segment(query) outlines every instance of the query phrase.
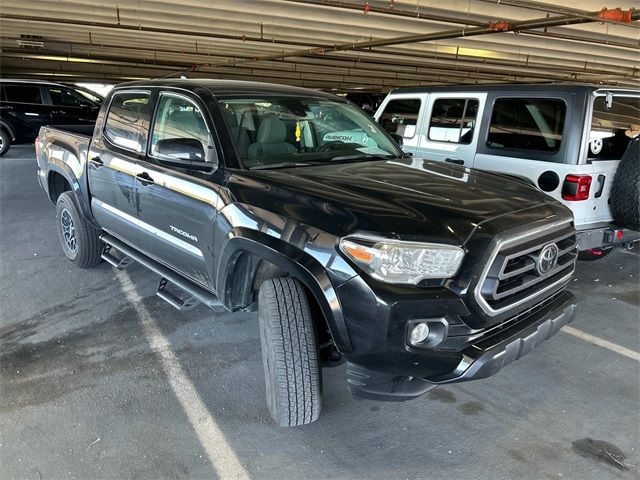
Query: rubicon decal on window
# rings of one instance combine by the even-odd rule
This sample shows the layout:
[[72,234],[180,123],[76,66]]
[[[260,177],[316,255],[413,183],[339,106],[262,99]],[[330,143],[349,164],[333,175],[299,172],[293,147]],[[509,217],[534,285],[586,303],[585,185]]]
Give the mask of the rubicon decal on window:
[[371,138],[362,130],[353,130],[349,131],[338,131],[325,134],[323,138],[323,142],[330,142],[339,141],[345,143],[355,143],[364,146],[377,147],[376,142]]

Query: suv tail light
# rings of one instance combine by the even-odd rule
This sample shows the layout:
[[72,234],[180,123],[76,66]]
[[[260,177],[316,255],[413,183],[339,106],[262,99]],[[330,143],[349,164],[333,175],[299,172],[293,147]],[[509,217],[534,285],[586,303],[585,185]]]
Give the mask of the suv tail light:
[[572,174],[566,176],[563,184],[562,193],[562,199],[570,201],[580,201],[589,199],[589,195],[592,178],[590,175],[570,175]]

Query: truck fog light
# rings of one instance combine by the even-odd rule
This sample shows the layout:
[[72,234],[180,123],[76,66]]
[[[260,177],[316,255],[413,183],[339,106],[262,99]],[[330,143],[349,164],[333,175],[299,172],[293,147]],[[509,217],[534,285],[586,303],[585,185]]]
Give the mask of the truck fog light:
[[421,343],[426,340],[430,333],[430,329],[427,323],[418,323],[413,326],[410,335],[410,343],[415,346],[419,345]]

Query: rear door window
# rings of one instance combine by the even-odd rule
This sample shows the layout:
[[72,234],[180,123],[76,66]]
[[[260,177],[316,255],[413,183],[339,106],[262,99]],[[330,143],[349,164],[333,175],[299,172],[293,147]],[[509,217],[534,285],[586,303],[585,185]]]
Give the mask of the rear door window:
[[81,97],[77,94],[70,90],[65,88],[55,87],[50,87],[48,90],[51,100],[52,104],[57,106],[78,107],[88,105],[88,102]]
[[632,138],[640,134],[640,97],[612,95],[609,100],[604,96],[599,96],[594,99],[592,119],[589,140],[588,159],[593,161],[600,160],[620,160]]
[[196,160],[205,162],[205,153],[212,143],[211,138],[203,114],[195,103],[182,97],[169,94],[162,94],[157,105],[150,147],[150,154],[159,157],[167,155],[160,153],[162,141],[179,139],[184,140],[190,139],[199,142],[202,147],[202,157]]
[[148,107],[150,96],[150,92],[121,92],[113,95],[105,123],[104,132],[105,136],[114,144],[123,148],[139,153],[143,152],[146,141],[146,130],[148,123]]
[[560,99],[538,98],[500,98],[495,101],[493,108],[487,139],[487,146],[492,149],[526,150],[553,153],[558,152],[562,142],[566,112],[566,103]]
[[441,98],[434,101],[428,133],[428,140],[453,143],[466,144],[471,143],[476,125],[479,103],[478,99],[461,99]]
[[7,85],[2,87],[1,99],[9,102],[35,104],[42,104],[41,90],[39,86],[23,85]]
[[388,132],[393,134],[397,134],[405,138],[414,138],[421,105],[421,99],[395,99],[388,102],[379,120],[380,125]]

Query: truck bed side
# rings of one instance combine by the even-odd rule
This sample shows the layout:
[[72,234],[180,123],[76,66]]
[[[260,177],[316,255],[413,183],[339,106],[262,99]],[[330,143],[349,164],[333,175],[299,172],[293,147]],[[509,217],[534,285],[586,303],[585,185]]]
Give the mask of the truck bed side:
[[51,201],[55,203],[60,194],[66,191],[73,191],[80,209],[87,218],[92,220],[92,216],[90,211],[86,170],[87,164],[87,157],[94,127],[93,125],[71,125],[54,127],[41,127],[39,135],[36,141],[36,154],[38,169],[38,179],[41,186],[47,193]]

